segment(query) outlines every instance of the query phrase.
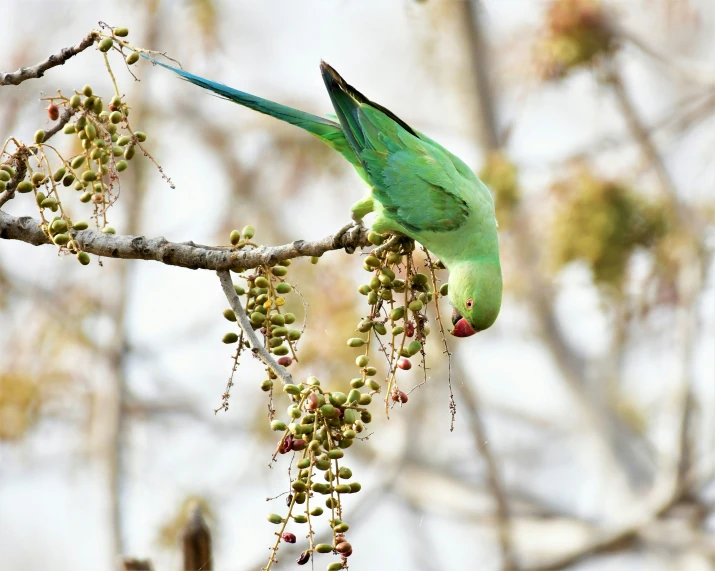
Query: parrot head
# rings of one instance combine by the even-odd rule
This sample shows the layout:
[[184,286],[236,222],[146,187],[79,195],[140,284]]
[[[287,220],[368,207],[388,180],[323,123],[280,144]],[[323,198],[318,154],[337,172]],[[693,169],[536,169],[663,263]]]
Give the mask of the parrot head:
[[466,262],[457,265],[451,270],[449,282],[449,296],[453,308],[452,321],[454,328],[450,333],[457,337],[467,337],[490,327],[497,318],[501,304],[502,290],[501,270],[498,262],[486,261]]

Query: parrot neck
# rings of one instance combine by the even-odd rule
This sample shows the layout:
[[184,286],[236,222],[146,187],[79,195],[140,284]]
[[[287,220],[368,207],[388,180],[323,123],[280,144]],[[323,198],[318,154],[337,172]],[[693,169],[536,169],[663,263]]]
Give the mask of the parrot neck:
[[469,314],[469,320],[477,332],[486,329],[492,325],[499,314],[502,298],[502,277],[500,264],[498,258],[481,258],[476,260],[463,261],[447,266],[450,272],[449,279],[449,296],[455,309],[466,317],[465,303],[468,299],[472,299],[474,303],[474,308]]

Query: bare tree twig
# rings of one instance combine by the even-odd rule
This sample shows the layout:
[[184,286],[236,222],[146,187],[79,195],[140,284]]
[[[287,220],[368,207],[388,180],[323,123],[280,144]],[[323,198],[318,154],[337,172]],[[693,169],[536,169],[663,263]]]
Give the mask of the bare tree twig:
[[[335,250],[368,246],[367,229],[361,227],[354,232],[344,233],[337,241],[333,235],[314,241],[297,240],[291,243],[272,247],[263,246],[236,251],[229,247],[221,248],[198,245],[192,242],[177,243],[171,242],[162,237],[148,239],[142,236],[107,234],[90,230],[70,232],[83,251],[108,258],[151,260],[174,266],[217,271],[230,269],[240,271],[262,265],[272,266],[281,261],[306,256],[320,256],[326,252]],[[16,217],[0,211],[0,239],[16,240],[37,246],[52,243],[40,225],[40,221],[31,217]]]
[[463,380],[457,385],[461,393],[463,401],[468,410],[468,416],[477,448],[487,467],[487,485],[496,503],[496,514],[497,528],[502,557],[502,571],[514,571],[519,569],[514,554],[509,506],[499,472],[499,468],[489,445],[486,431],[482,419],[478,396],[468,381]]
[[[0,157],[0,163],[4,164],[9,163],[15,169],[16,173],[14,177],[7,183],[5,192],[0,197],[0,208],[15,196],[15,190],[18,184],[24,179],[26,172],[25,160],[34,149],[29,149],[28,147],[22,146],[11,156],[8,161],[2,161],[2,157]],[[63,112],[60,118],[56,124],[45,132],[44,140],[46,141],[62,129],[69,121],[76,111],[68,107]]]
[[285,384],[294,384],[291,376],[284,367],[279,365],[260,341],[253,328],[248,317],[243,309],[239,298],[234,288],[230,273],[226,270],[217,271],[222,287],[231,308],[236,315],[237,321],[247,338],[254,354],[258,356],[282,381]]
[[45,60],[31,67],[21,67],[17,71],[9,73],[4,73],[0,72],[0,86],[17,85],[27,80],[43,77],[45,71],[65,63],[71,58],[93,45],[97,36],[97,32],[92,30],[78,45],[62,49],[59,53],[51,55]]

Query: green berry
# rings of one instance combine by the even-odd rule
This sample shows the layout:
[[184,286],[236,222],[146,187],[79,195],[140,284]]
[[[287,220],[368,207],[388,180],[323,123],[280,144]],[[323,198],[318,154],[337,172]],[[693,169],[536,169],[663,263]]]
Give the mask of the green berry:
[[125,61],[126,61],[127,65],[132,65],[136,63],[139,59],[139,54],[136,52],[131,52],[127,57]]
[[422,301],[418,300],[415,300],[410,303],[408,307],[409,307],[410,311],[414,312],[418,312],[423,309],[424,305]]
[[229,332],[224,335],[222,339],[223,343],[227,344],[231,344],[237,342],[238,340],[238,335],[234,332]]
[[287,427],[286,428],[286,424],[282,421],[278,420],[273,420],[270,425],[272,430],[275,431],[285,431]]
[[318,263],[320,257],[312,256],[310,258],[310,263],[315,265],[316,264]]
[[335,407],[329,404],[326,404],[322,406],[321,405],[320,410],[321,414],[326,418],[331,418],[336,415],[336,411]]
[[228,320],[232,322],[236,322],[237,320],[236,316],[233,310],[231,309],[227,309],[223,311],[223,316]]
[[330,459],[339,459],[343,457],[344,456],[344,452],[340,449],[331,449],[333,450],[329,450],[327,454]]
[[[316,507],[309,512],[313,516],[319,516],[323,514],[324,512],[323,508],[319,506]],[[316,545],[316,549],[317,551],[317,547]],[[326,544],[321,544],[324,545]]]
[[124,158],[127,160],[131,160],[134,156],[136,151],[135,150],[135,146],[133,145],[129,145],[124,152]]
[[362,368],[367,366],[369,362],[369,359],[367,355],[360,355],[356,360],[356,364],[357,366]]
[[364,259],[364,264],[372,268],[376,268],[380,266],[380,262],[378,258],[374,256],[369,256]]
[[269,379],[262,381],[261,385],[260,387],[263,392],[267,392],[271,390],[273,387],[273,381]]
[[71,108],[75,109],[78,108],[81,103],[81,99],[79,95],[75,94],[70,99],[70,104]]
[[76,257],[77,257],[78,261],[83,265],[88,265],[90,262],[90,255],[85,252],[79,252]]
[[87,134],[87,139],[91,141],[95,139],[97,135],[97,130],[94,124],[94,123],[89,122],[85,128],[86,136]]
[[357,414],[355,410],[350,408],[346,408],[344,412],[343,422],[347,425],[351,425],[355,423],[357,419]]
[[41,172],[36,172],[32,175],[31,179],[33,183],[37,186],[38,186],[44,183],[46,179],[45,175]]
[[136,131],[134,134],[137,139],[140,142],[145,142],[147,137],[145,133],[141,131]]
[[293,287],[289,284],[284,282],[283,283],[279,283],[276,287],[276,292],[280,294],[286,294],[291,292]]
[[[333,549],[332,545],[326,544],[317,544],[315,548],[316,552],[325,554],[326,553],[330,553],[334,550]],[[322,512],[322,508],[320,508],[321,510],[321,514]]]
[[281,277],[285,276],[286,275],[288,271],[286,267],[282,266],[276,266],[272,268],[271,269],[271,273],[276,276]]
[[349,347],[353,347],[356,348],[361,347],[365,345],[365,341],[361,338],[360,338],[354,337],[356,338],[352,338],[348,339],[347,344]]
[[6,182],[10,181],[12,177],[8,171],[4,170],[0,170],[0,181],[5,182]]
[[37,130],[34,135],[34,140],[36,144],[40,144],[44,142],[45,136],[45,131],[43,130]]
[[122,160],[116,163],[116,168],[117,172],[123,172],[128,167],[128,163],[126,161]]
[[87,203],[92,200],[92,193],[88,192],[86,192],[81,195],[79,200],[83,203]]
[[285,323],[288,324],[293,324],[296,320],[296,316],[292,313],[287,313],[284,315]]
[[279,524],[283,523],[283,519],[280,515],[276,514],[269,514],[268,518],[267,518],[269,522],[275,524]]
[[117,144],[118,146],[122,147],[127,145],[131,140],[132,139],[128,136],[123,136],[118,139]]
[[53,239],[54,243],[61,246],[66,244],[69,242],[70,238],[68,234],[61,233],[63,234],[58,234],[53,237]]
[[384,240],[383,236],[376,232],[372,231],[370,232],[369,232],[367,237],[370,242],[375,245],[381,245],[384,241]]
[[295,395],[293,396],[298,395],[300,394],[302,389],[299,385],[293,384],[286,384],[283,386],[283,390],[286,394]]
[[252,225],[248,225],[243,228],[242,233],[242,234],[245,238],[250,240],[255,234],[255,229]]

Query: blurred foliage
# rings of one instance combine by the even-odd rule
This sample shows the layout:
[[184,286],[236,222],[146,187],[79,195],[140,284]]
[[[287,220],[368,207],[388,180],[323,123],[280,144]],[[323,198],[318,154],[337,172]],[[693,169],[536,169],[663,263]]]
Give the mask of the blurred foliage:
[[489,155],[479,175],[480,179],[488,186],[494,196],[497,222],[502,230],[510,225],[513,213],[519,202],[521,195],[521,191],[518,184],[518,169],[502,152],[496,152]]
[[547,80],[561,79],[577,68],[590,65],[601,55],[613,52],[617,48],[609,22],[609,16],[600,0],[553,0],[546,11],[544,36],[537,45],[536,54],[540,76]]
[[167,520],[161,527],[157,539],[157,543],[163,547],[170,548],[176,547],[195,510],[197,507],[211,529],[216,529],[216,517],[210,503],[205,497],[194,494],[190,494],[183,499],[174,515]]
[[660,202],[650,202],[623,183],[601,179],[583,166],[572,176],[556,184],[553,188],[559,202],[552,227],[551,251],[556,269],[576,260],[585,262],[592,271],[594,280],[599,285],[607,285],[621,289],[630,257],[639,248],[653,249],[665,235],[668,227],[668,219],[664,204]]
[[7,440],[21,440],[31,428],[39,421],[42,401],[42,393],[38,379],[22,374],[0,373],[0,441]]

